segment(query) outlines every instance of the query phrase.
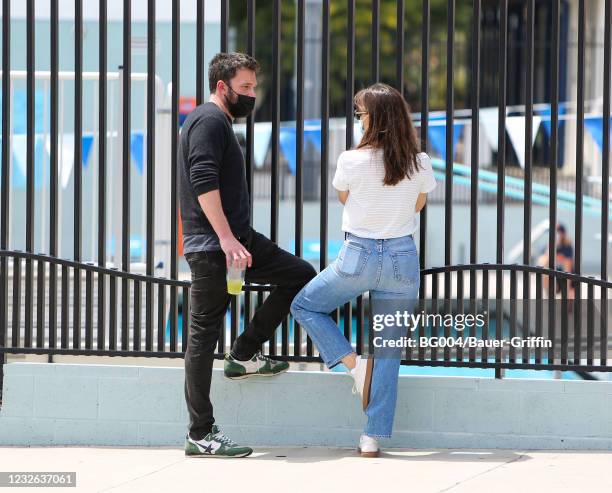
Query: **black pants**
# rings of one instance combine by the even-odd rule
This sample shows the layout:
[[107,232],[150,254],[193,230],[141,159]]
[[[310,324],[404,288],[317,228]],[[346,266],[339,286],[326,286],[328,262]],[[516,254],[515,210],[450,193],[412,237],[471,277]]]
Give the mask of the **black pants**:
[[[189,433],[192,438],[199,439],[209,433],[214,422],[212,402],[209,397],[215,349],[217,345],[220,331],[224,329],[225,315],[232,296],[227,293],[226,276],[226,261],[224,251],[189,252],[185,256],[191,270],[190,323],[187,349],[185,356],[185,395],[190,418]],[[258,309],[249,324],[245,323],[245,329],[232,346],[232,353],[241,360],[249,359],[260,349],[262,344],[270,339],[281,322],[288,315],[293,298],[316,274],[315,269],[306,261],[283,250],[266,237],[251,229],[247,238],[238,238],[252,255],[252,266],[246,270],[245,281],[261,284],[272,284],[277,286]]]

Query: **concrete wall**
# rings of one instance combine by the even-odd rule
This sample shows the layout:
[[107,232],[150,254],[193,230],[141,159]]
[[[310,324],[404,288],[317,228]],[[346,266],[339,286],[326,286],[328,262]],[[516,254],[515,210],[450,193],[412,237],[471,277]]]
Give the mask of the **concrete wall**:
[[[401,376],[394,435],[384,446],[431,448],[612,449],[612,382],[470,378],[465,377]],[[184,373],[183,368],[33,363],[10,363],[5,366],[4,399],[0,413],[0,445],[49,445],[72,444],[105,445],[182,446],[187,429],[188,417],[183,395]],[[237,441],[254,445],[323,445],[354,446],[365,423],[358,399],[351,394],[352,381],[348,375],[328,372],[290,372],[272,379],[261,378],[237,382],[224,379],[221,370],[215,369],[213,380],[213,397],[218,423]]]

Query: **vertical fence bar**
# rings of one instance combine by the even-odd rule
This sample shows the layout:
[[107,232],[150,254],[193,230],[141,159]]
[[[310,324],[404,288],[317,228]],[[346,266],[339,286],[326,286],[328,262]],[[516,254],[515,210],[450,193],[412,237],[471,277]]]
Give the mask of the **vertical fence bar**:
[[[83,96],[83,9],[82,0],[75,0],[75,42],[74,62],[75,66],[74,121],[74,195],[73,199],[74,213],[74,228],[73,239],[74,249],[73,257],[76,262],[82,261],[82,130]],[[76,267],[74,271],[73,300],[73,348],[80,348],[81,312],[81,271]]]
[[[230,349],[237,336],[237,332],[239,321],[239,313],[238,315],[236,300],[237,302],[237,296],[231,296],[230,301]],[[225,318],[223,318],[220,329],[219,333],[218,342],[218,352],[224,355],[226,343],[225,339],[226,329]]]
[[524,213],[524,238],[523,263],[527,265],[530,263],[531,247],[531,240],[532,178],[532,162],[533,158],[532,145],[533,119],[533,96],[534,74],[534,0],[528,0],[526,5],[527,11],[525,62],[525,170],[525,190]]
[[20,323],[21,301],[21,257],[13,257],[13,290],[12,313],[12,347],[21,347],[20,340]]
[[[482,272],[483,275],[482,280],[482,306],[483,312],[487,312],[487,319],[485,323],[482,328],[482,340],[487,341],[489,337],[489,316],[490,312],[489,307],[489,272],[488,268],[484,268]],[[488,353],[487,349],[486,344],[484,344],[481,351],[481,362],[488,362]]]
[[[594,325],[595,321],[594,314],[594,287],[592,283],[588,283],[587,288],[587,344],[586,342],[587,350],[587,365],[593,365],[594,349]],[[582,301],[578,300],[577,302],[579,303]],[[581,362],[578,360],[578,364]]]
[[[274,357],[277,353],[276,349],[277,345],[277,334],[275,330],[272,335],[268,342],[269,349],[268,354]],[[287,316],[282,319],[281,324],[281,332],[287,326],[288,316]]]
[[[430,4],[429,0],[423,0],[422,5],[422,30],[421,49],[422,53],[421,60],[421,130],[420,134],[421,146],[421,151],[427,152],[428,134],[429,90],[429,59],[430,37]],[[425,268],[426,262],[426,242],[427,220],[427,207],[425,206],[420,212],[419,255],[420,266],[421,270]],[[425,292],[425,284],[423,274],[421,274],[419,293],[419,298],[424,300]]]
[[[124,0],[123,25],[123,79],[122,96],[123,104],[122,127],[122,233],[122,269],[125,273],[130,271],[130,224],[131,206],[130,193],[131,183],[130,170],[131,108],[131,0]],[[122,278],[122,350],[127,350],[129,325],[129,299],[128,278]]]
[[568,364],[568,291],[568,280],[563,277],[560,278],[561,298],[561,364]]
[[[354,127],[353,102],[355,87],[354,67],[355,63],[355,0],[347,0],[347,54],[345,102],[345,148],[350,150],[353,146],[353,131]],[[348,341],[351,342],[352,330],[352,310],[351,301],[344,304],[344,334]]]
[[[472,64],[471,97],[471,155],[470,212],[470,263],[477,263],[478,237],[478,179],[479,157],[479,109],[480,87],[480,32],[481,0],[473,0]],[[471,297],[475,297],[476,285],[476,275],[470,275],[470,289]]]
[[[431,299],[432,301],[431,310],[434,315],[437,313],[438,307],[439,283],[439,278],[438,273],[432,273],[432,286]],[[430,349],[430,356],[431,360],[437,360],[437,349],[435,345],[432,345]],[[432,330],[431,337],[439,337],[439,332],[437,327],[435,323],[432,326]],[[433,330],[435,327],[435,333]]]
[[69,270],[67,266],[63,265],[62,268],[61,295],[61,349],[68,349],[69,329],[69,279]]
[[[532,167],[533,157],[532,144],[533,122],[533,113],[534,61],[534,33],[535,11],[535,0],[528,0],[526,6],[527,11],[526,22],[525,75],[525,186],[523,216],[523,265],[531,265],[531,248],[532,208]],[[529,337],[530,306],[530,291],[531,279],[529,271],[523,271],[523,337]],[[529,363],[529,348],[525,346],[522,353],[522,363]]]
[[[477,264],[478,252],[478,179],[479,157],[479,110],[480,88],[480,32],[481,10],[481,0],[473,0],[472,37],[471,114],[471,146],[470,154],[471,164],[470,187],[470,263]],[[470,270],[470,307],[471,313],[475,313],[477,292],[477,271]],[[476,362],[476,348],[469,348],[469,362]],[[474,324],[470,329],[470,337],[476,337]]]
[[[602,198],[609,196],[610,139],[603,139],[602,164],[602,191],[601,214],[601,267],[600,275],[602,279],[608,280],[608,232],[609,210],[608,201]],[[611,41],[611,30],[612,18],[610,0],[605,0],[604,25],[604,73],[603,96],[603,135],[610,136],[610,119],[611,109],[610,86],[612,50]],[[601,339],[600,356],[600,364],[605,366],[607,359],[607,321],[608,311],[607,296],[608,292],[607,288],[601,287],[600,332]]]
[[[584,0],[578,0],[578,44],[577,49],[578,53],[577,68],[577,116],[576,139],[575,218],[575,230],[574,273],[581,275],[583,214],[583,189],[582,185],[584,170],[584,123],[585,105],[584,101],[585,91],[584,87],[585,79],[585,5]],[[574,303],[574,363],[579,365],[581,344],[581,326],[582,322],[581,311],[582,304],[580,303],[582,283],[568,281],[574,286],[575,298],[578,302]],[[602,236],[602,244],[606,240]]]
[[133,348],[134,351],[140,351],[141,347],[141,282],[135,279],[133,282]]
[[345,303],[344,308],[343,318],[344,326],[344,335],[350,344],[352,341],[352,304],[349,300],[349,302]]
[[158,332],[157,351],[165,351],[165,341],[166,321],[165,298],[165,291],[166,293],[165,284],[161,281],[158,285],[158,322],[157,324],[158,328]]
[[[240,320],[240,309],[239,296],[231,296],[230,305],[230,339],[228,345],[230,349],[238,336],[239,336]],[[221,355],[225,353],[226,343],[226,327],[225,320],[224,318],[221,324],[218,345],[218,351]],[[263,352],[263,343],[261,349]]]
[[[117,277],[111,274],[109,277],[109,350],[115,350],[117,347],[117,288],[116,290],[117,282]],[[116,271],[116,268],[112,269]]]
[[[204,99],[205,89],[204,56],[204,33],[205,11],[205,0],[197,0],[196,9],[196,105],[202,104]],[[149,17],[151,16],[150,12],[155,9],[155,2],[149,7]]]
[[[556,323],[554,323],[556,318],[555,294],[555,286],[557,282],[557,277],[553,274],[548,276],[549,282],[549,293],[548,306],[549,310],[547,323],[548,331],[548,337],[551,342],[551,346],[548,352],[548,364],[555,364],[556,331]],[[553,294],[552,298],[550,297],[551,289]]]
[[[329,93],[330,71],[330,5],[329,0],[322,0],[322,67],[321,74],[322,78],[321,83],[321,147],[320,180],[320,271],[324,270],[327,264],[328,250],[328,182],[329,160],[329,144],[328,140],[329,132],[330,100]],[[312,357],[312,341],[307,334],[307,355]]]
[[322,76],[321,85],[321,153],[320,174],[321,178],[320,195],[320,270],[322,270],[327,266],[328,244],[328,189],[329,145],[328,141],[329,127],[329,85],[330,31],[329,27],[330,11],[329,0],[322,0],[322,67],[321,72]]
[[82,279],[81,270],[75,267],[73,270],[73,318],[72,322],[73,328],[73,349],[79,349],[80,345],[81,313],[80,314],[81,285]]
[[[552,0],[552,13],[551,70],[552,85],[551,90],[551,122],[550,177],[549,190],[550,188],[549,221],[548,256],[549,263],[548,267],[551,271],[555,269],[556,247],[555,243],[556,237],[557,205],[557,174],[559,137],[558,133],[559,93],[560,34],[560,0]],[[548,320],[549,336],[552,341],[552,346],[549,350],[549,364],[554,362],[555,332],[556,320],[554,302],[556,277],[549,275],[548,292],[548,300],[549,316]]]
[[[417,336],[419,341],[420,341],[422,337],[426,337],[426,328],[429,323],[420,323]],[[419,311],[423,310],[425,313],[429,313],[429,308],[427,303],[424,299],[419,299],[418,303]],[[426,346],[419,344],[418,347],[418,360],[425,360],[425,352]],[[431,276],[423,276],[423,282],[431,282]],[[474,310],[471,312],[474,313]],[[429,281],[426,280],[429,279]]]
[[[98,94],[99,100],[98,129],[99,127],[98,142],[98,241],[97,249],[98,265],[104,267],[106,263],[106,168],[107,146],[107,26],[107,0],[99,0],[99,90]],[[105,346],[106,302],[106,292],[105,275],[100,273],[98,277],[98,334],[97,347],[102,350]]]
[[[59,103],[58,99],[59,45],[59,19],[58,0],[50,0],[50,7],[50,102],[50,153],[49,157],[50,177],[49,220],[50,231],[49,236],[49,254],[53,257],[58,257],[58,117]],[[57,267],[54,262],[50,262],[49,267],[49,348],[56,348],[57,314]]]
[[221,18],[221,35],[220,46],[221,52],[228,52],[228,43],[229,21],[229,0],[220,0]]
[[356,342],[356,349],[358,354],[363,354],[364,337],[364,317],[365,319],[364,311],[365,307],[364,306],[363,296],[359,296],[357,299],[357,304],[356,308],[357,316]]
[[[249,219],[251,227],[253,223],[253,207],[254,193],[253,189],[254,173],[254,144],[255,138],[254,133],[255,109],[247,116],[246,129],[246,156],[247,184],[249,195]],[[248,0],[247,5],[247,53],[253,57],[255,54],[255,0]],[[299,77],[298,82],[299,85]]]
[[[523,296],[521,302],[523,316],[522,321],[522,326],[521,335],[524,340],[532,335],[531,322],[531,312],[532,308],[531,297],[531,288],[526,288],[528,289],[523,288]],[[522,363],[530,363],[530,348],[526,346],[522,348]],[[532,275],[529,271],[523,271],[523,284],[527,283],[531,285]],[[524,296],[527,291],[528,297]],[[519,303],[518,299],[515,303]]]
[[[147,35],[147,180],[146,243],[146,276],[154,276],[155,232],[155,138],[156,93],[155,88],[156,76],[155,52],[156,38],[156,9],[155,0],[149,0],[148,4]],[[146,336],[145,347],[147,351],[151,351],[153,346],[153,326],[154,322],[153,301],[153,285],[147,281],[145,288],[145,326]],[[202,62],[198,59],[198,69]]]
[[397,87],[401,94],[404,95],[404,77],[403,72],[404,50],[404,21],[405,9],[404,0],[397,0],[396,21],[396,79]]
[[[2,4],[2,13],[3,17],[2,30],[2,151],[2,164],[0,197],[2,214],[0,218],[0,250],[8,250],[8,235],[10,211],[9,206],[10,158],[10,88],[11,84],[10,73],[10,37],[11,33],[10,10],[10,1],[4,0]],[[8,271],[8,258],[3,255],[0,259],[0,348],[6,347],[8,340]],[[3,367],[6,360],[6,353],[1,353],[0,358],[0,397],[2,396],[3,382]],[[18,260],[13,256],[13,276],[14,268]],[[13,337],[11,345],[15,346],[15,338]],[[15,328],[13,326],[13,336]]]
[[380,25],[380,0],[372,0],[372,10],[371,17],[372,15],[371,38],[371,77],[372,83],[378,82],[380,77],[379,60]]
[[[445,181],[445,197],[444,206],[445,218],[444,222],[445,234],[445,239],[444,266],[450,266],[452,261],[452,203],[453,197],[452,190],[452,171],[454,155],[453,137],[454,115],[454,37],[455,15],[455,0],[448,0],[447,5],[447,48],[446,85],[446,158]],[[444,295],[446,300],[449,300],[451,295],[451,277],[449,269],[444,271]],[[445,346],[444,350],[445,360],[449,358],[449,348]],[[445,336],[448,336],[447,331],[445,329]]]
[[86,349],[93,349],[93,273],[90,269],[86,269],[86,285],[85,308],[85,317],[86,339]]
[[[172,69],[171,136],[171,230],[171,248],[170,273],[171,279],[178,279],[178,260],[177,256],[178,232],[178,207],[177,184],[177,162],[179,119],[179,109],[178,104],[180,92],[179,66],[180,60],[180,0],[172,0]],[[170,289],[170,351],[177,352],[177,326],[178,322],[177,287],[173,285]]]
[[[35,146],[35,12],[34,0],[27,0],[26,43],[27,74],[26,79],[27,103],[26,114],[27,126],[26,147],[27,151],[26,159],[26,252],[33,252],[34,242],[34,218],[35,204],[34,200]],[[24,316],[25,326],[25,347],[31,347],[32,329],[33,276],[31,259],[26,258],[25,263],[26,270],[25,283],[25,312]]]
[[[456,300],[457,304],[456,307],[457,313],[462,314],[464,313],[464,273],[463,269],[459,268],[456,273],[457,277],[456,286]],[[456,351],[456,360],[460,362],[463,358],[463,351],[461,346],[457,344]],[[407,350],[408,354],[410,354],[411,347],[408,347]]]
[[272,70],[272,81],[271,110],[272,117],[271,170],[271,206],[270,229],[270,237],[273,242],[278,242],[279,197],[279,153],[280,149],[279,145],[280,121],[280,76],[281,66],[280,55],[281,33],[281,19],[280,0],[273,0],[273,9]]
[[129,305],[130,295],[130,284],[128,278],[122,278],[122,297],[126,304],[122,303],[122,308],[121,316],[122,320],[121,335],[121,350],[125,351],[129,350],[129,311],[130,303]]
[[[245,289],[244,294],[244,320],[248,322],[250,320],[252,311],[252,291]],[[283,331],[283,334],[285,334],[285,331]],[[233,345],[233,341],[232,339],[232,343]]]
[[346,88],[344,101],[346,114],[346,132],[345,136],[346,140],[346,149],[353,147],[353,98],[355,91],[355,0],[347,0],[347,13],[346,54]]
[[[283,324],[281,334],[282,332],[281,349],[281,354],[284,356],[289,356],[289,324]],[[294,324],[294,329],[295,331],[295,327],[300,327],[296,324]],[[246,311],[246,307],[245,305],[245,309]],[[291,315],[290,318],[292,318]]]
[[[295,157],[295,255],[302,258],[302,236],[304,228],[304,184],[303,180],[304,172],[304,77],[305,73],[304,69],[305,9],[305,2],[297,2],[297,32],[296,87],[296,95],[295,138],[296,142]],[[300,332],[301,328],[295,319],[293,319],[293,332],[301,336]],[[312,342],[307,335],[306,353],[310,355],[312,351]]]
[[189,287],[185,286],[182,289],[182,326],[181,351],[185,353],[187,349],[189,330],[190,315],[189,300]]
[[37,328],[36,347],[44,347],[44,342],[45,320],[44,314],[45,310],[45,286],[46,282],[45,261],[41,260],[37,260],[37,304],[36,302],[37,309]]
[[[504,234],[505,190],[505,153],[506,149],[505,140],[506,104],[507,85],[506,76],[508,32],[507,34],[508,0],[501,0],[500,7],[499,52],[499,63],[498,68],[499,76],[498,99],[498,143],[497,166],[497,224],[496,247],[496,263],[503,264],[504,244],[503,246]],[[504,272],[500,269],[496,269],[496,300],[503,300],[503,278]],[[502,328],[500,323],[496,323],[496,338],[501,341],[502,335]],[[501,347],[497,347],[496,352],[496,362],[501,362]],[[501,369],[496,367],[495,378],[501,378]]]
[[[536,292],[535,337],[542,337],[543,329],[542,331],[543,325],[543,277],[541,273],[536,273]],[[540,365],[541,359],[542,349],[538,344],[535,349],[535,363]]]

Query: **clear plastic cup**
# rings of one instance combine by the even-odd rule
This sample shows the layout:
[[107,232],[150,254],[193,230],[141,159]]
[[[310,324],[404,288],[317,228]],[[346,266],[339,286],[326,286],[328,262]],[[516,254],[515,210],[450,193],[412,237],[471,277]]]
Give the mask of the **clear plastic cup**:
[[227,269],[227,290],[229,294],[234,295],[240,295],[244,284],[245,272],[246,269],[238,267],[233,263]]

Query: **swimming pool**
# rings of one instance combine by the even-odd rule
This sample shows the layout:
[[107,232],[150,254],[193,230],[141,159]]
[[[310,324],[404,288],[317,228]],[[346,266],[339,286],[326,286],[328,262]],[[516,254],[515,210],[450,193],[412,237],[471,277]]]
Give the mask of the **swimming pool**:
[[[449,376],[482,377],[494,377],[494,369],[451,367],[445,367],[401,365],[399,375]],[[544,370],[514,370],[505,369],[503,378],[554,379],[577,380],[582,379],[579,375],[572,371],[559,372]],[[226,317],[225,341],[230,341],[230,330],[231,318],[228,310]],[[179,309],[178,320],[178,330],[177,341],[182,339],[182,313]],[[353,317],[352,326],[351,341],[355,342],[357,335],[357,320]],[[290,320],[288,331],[288,340],[293,342],[293,317],[289,316]],[[488,331],[491,336],[495,334],[495,320],[492,316]],[[502,333],[504,338],[509,337],[509,324],[505,323]],[[166,327],[166,340],[170,340],[170,320],[168,319]],[[344,365],[338,365],[331,371],[338,372],[346,372]],[[344,326],[344,318],[341,314],[338,324],[340,328]],[[276,333],[277,341],[280,341],[281,331],[279,328]],[[429,327],[425,332],[427,337],[433,335]],[[239,327],[244,327],[244,318],[242,314]],[[487,361],[494,362],[494,357],[489,357]],[[481,338],[482,334],[477,332],[476,336]],[[531,358],[530,362],[535,364],[535,359]],[[368,342],[365,336],[363,342]],[[490,350],[489,354],[493,354]]]

